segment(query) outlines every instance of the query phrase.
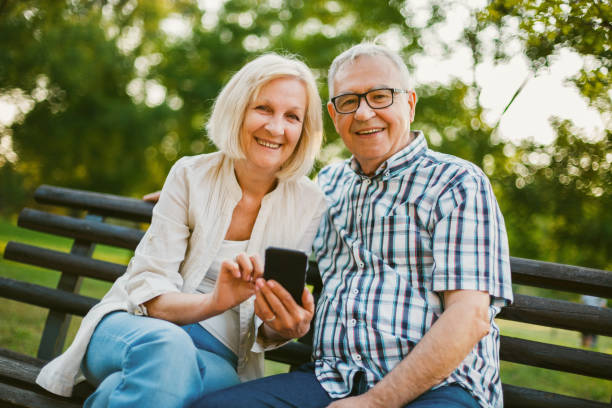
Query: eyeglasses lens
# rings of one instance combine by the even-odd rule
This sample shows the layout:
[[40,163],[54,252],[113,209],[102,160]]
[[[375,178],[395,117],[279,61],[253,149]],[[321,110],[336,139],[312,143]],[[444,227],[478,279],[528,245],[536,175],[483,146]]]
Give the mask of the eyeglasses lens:
[[[390,106],[393,101],[393,91],[390,89],[378,89],[369,91],[365,94],[365,98],[369,106],[373,109],[381,109]],[[338,112],[343,113],[350,113],[354,112],[358,109],[360,101],[360,95],[356,94],[347,94],[335,98],[335,106]]]

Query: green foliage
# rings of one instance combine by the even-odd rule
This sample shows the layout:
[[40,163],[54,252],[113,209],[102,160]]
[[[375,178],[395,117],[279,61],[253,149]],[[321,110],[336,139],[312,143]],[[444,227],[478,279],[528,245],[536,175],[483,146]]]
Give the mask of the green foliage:
[[504,190],[505,202],[501,203],[504,214],[514,231],[513,248],[526,257],[607,269],[612,269],[609,250],[612,233],[612,214],[609,210],[612,206],[612,178],[610,170],[612,159],[612,137],[609,131],[604,139],[592,141],[579,137],[579,131],[566,121],[562,122],[554,121],[558,139],[551,145],[539,145],[526,142],[515,150],[507,162],[507,171],[500,181],[509,187]]
[[518,23],[519,30],[518,34],[525,46],[525,51],[535,70],[548,65],[560,49],[568,48],[585,57],[586,64],[574,80],[578,88],[589,101],[602,112],[609,112],[611,105],[610,93],[612,84],[612,6],[609,1],[597,0],[493,0],[480,16],[482,21],[492,23],[498,26],[503,37],[505,24]]
[[0,92],[7,93],[20,89],[20,99],[34,105],[28,113],[18,118],[9,131],[19,160],[14,166],[14,171],[23,178],[25,190],[29,191],[38,184],[46,182],[73,187],[128,193],[146,178],[144,150],[164,133],[157,120],[169,109],[146,109],[134,103],[125,90],[133,75],[134,57],[121,52],[105,32],[104,22],[99,9],[54,4],[44,7],[36,2],[11,2],[0,21],[0,54],[4,59],[0,64],[4,68],[0,72]]
[[612,131],[608,114],[612,109],[612,7],[609,2],[580,0],[574,1],[552,0],[531,1],[527,0],[494,0],[479,15],[480,24],[492,24],[498,29],[498,58],[508,58],[503,47],[513,36],[520,39],[536,73],[550,64],[561,49],[570,49],[583,57],[585,62],[580,72],[572,81],[590,105],[604,114],[605,127],[602,137],[592,141],[567,121],[552,120],[552,124],[557,133],[557,139],[550,145],[544,146],[528,141],[517,147],[508,146],[508,160],[502,169],[504,174],[497,174],[493,177],[503,186],[503,198],[500,202],[509,227],[512,252],[521,256],[601,268],[612,269],[612,261],[609,250],[612,239],[612,220],[610,215],[612,187],[610,168],[612,161]]

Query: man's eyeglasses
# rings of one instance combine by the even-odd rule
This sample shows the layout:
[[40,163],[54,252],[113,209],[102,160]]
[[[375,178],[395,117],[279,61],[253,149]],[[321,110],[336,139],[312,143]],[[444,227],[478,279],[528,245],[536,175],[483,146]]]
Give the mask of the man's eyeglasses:
[[347,114],[355,112],[359,107],[361,98],[364,97],[369,107],[373,109],[383,109],[393,104],[395,93],[407,93],[410,91],[396,88],[382,88],[378,89],[374,89],[361,94],[352,93],[339,95],[330,99],[336,111],[342,114]]

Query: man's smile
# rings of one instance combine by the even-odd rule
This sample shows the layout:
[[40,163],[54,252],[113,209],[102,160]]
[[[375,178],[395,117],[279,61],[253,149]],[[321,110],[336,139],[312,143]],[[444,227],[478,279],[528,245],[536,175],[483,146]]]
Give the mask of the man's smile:
[[356,134],[359,135],[369,135],[381,132],[385,129],[381,127],[376,127],[378,128],[372,128],[355,131]]

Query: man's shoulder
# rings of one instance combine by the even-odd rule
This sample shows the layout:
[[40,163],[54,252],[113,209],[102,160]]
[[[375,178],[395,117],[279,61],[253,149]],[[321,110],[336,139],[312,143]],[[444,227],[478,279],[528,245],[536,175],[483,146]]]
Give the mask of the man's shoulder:
[[437,175],[436,179],[446,182],[458,183],[469,182],[475,182],[479,184],[482,182],[489,182],[487,177],[480,167],[469,161],[450,154],[443,153],[428,149],[421,159],[418,165],[419,171]]
[[317,176],[317,183],[322,187],[334,183],[339,179],[351,173],[347,172],[348,168],[346,160],[336,162],[332,163],[322,168],[319,172]]

